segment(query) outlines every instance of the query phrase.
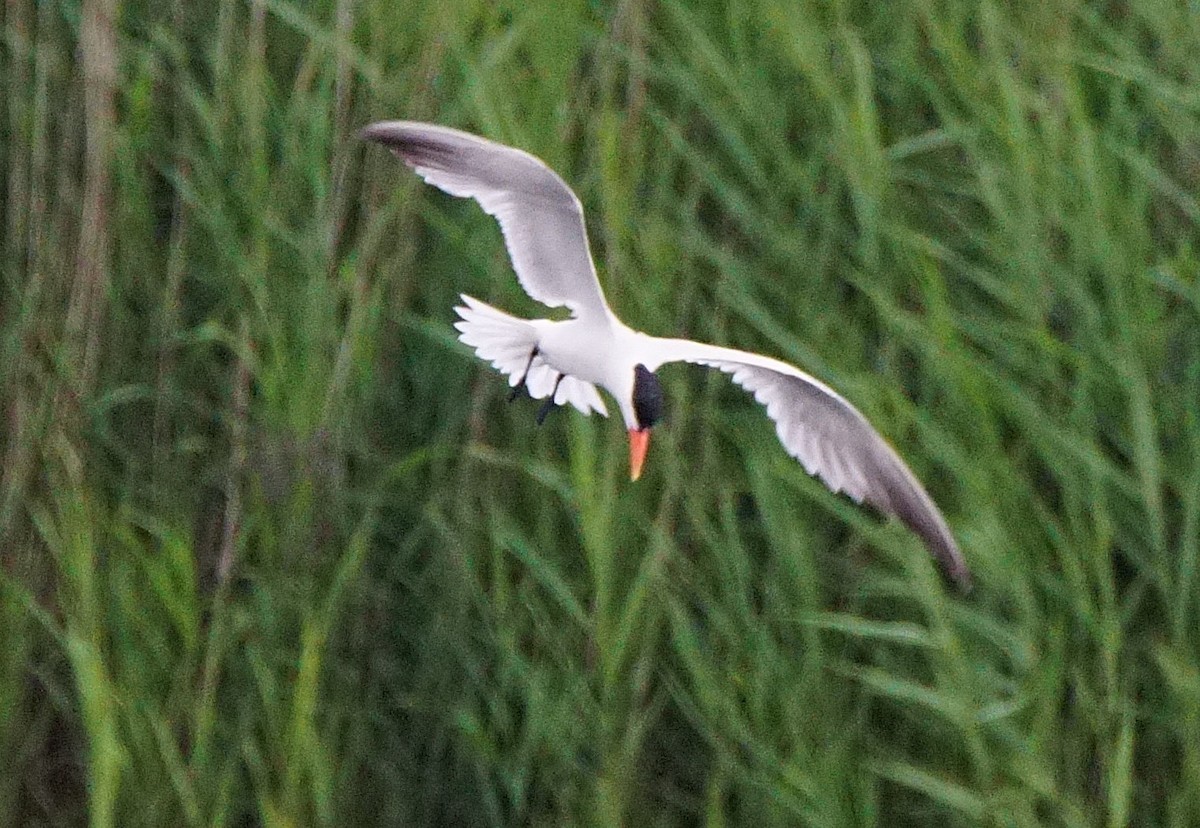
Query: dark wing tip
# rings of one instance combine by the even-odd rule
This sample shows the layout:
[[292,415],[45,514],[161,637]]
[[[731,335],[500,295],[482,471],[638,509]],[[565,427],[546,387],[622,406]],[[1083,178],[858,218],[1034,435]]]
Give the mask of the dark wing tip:
[[361,128],[357,133],[360,140],[370,141],[390,146],[404,143],[404,138],[406,131],[404,122],[388,121],[382,121],[369,124]]
[[399,151],[414,144],[421,143],[420,137],[421,131],[407,122],[385,121],[370,124],[360,129],[357,136],[362,140],[376,142],[396,151]]
[[963,593],[969,593],[973,587],[972,577],[960,550],[939,510],[910,472],[904,467],[890,482],[889,491],[876,505],[893,514],[921,539],[938,564],[941,573]]
[[972,591],[974,586],[972,576],[955,542],[950,538],[945,538],[940,535],[932,537],[921,536],[939,564],[939,570],[962,594],[968,594]]
[[359,129],[357,136],[360,140],[375,141],[380,141],[382,132],[383,123],[378,122],[367,125]]
[[390,150],[410,167],[425,166],[445,170],[462,164],[463,143],[453,131],[445,129],[439,130],[431,125],[401,121],[386,121],[369,124],[358,132],[360,139],[381,144]]

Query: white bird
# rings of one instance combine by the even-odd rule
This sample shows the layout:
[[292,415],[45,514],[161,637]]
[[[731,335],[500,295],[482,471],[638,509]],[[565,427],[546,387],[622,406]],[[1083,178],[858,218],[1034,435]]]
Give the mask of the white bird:
[[631,478],[639,479],[652,428],[663,414],[663,390],[654,372],[665,363],[681,361],[717,368],[763,403],[786,451],[831,489],[897,517],[922,539],[948,576],[962,589],[970,589],[970,574],[943,516],[909,468],[855,407],[828,386],[790,364],[758,354],[681,339],[655,337],[629,328],[616,317],[604,298],[590,252],[581,203],[565,182],[539,159],[523,151],[445,126],[406,121],[385,121],[365,126],[360,137],[384,145],[429,183],[453,196],[472,198],[498,220],[520,285],[534,299],[550,307],[566,307],[572,316],[564,321],[518,319],[467,295],[458,309],[460,340],[509,378],[513,397],[524,387],[534,399],[547,398],[538,416],[539,423],[554,405],[569,403],[584,414],[608,412],[596,388],[603,388],[615,399],[629,434]]

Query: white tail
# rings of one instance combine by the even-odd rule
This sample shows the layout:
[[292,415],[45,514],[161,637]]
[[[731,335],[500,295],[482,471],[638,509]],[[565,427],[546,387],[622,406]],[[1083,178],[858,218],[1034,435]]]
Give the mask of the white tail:
[[[508,377],[510,387],[516,386],[524,374],[526,388],[533,399],[544,399],[554,390],[560,373],[536,356],[529,361],[539,339],[537,328],[529,321],[512,316],[462,293],[464,305],[455,308],[461,320],[453,326],[460,332],[459,340],[474,349],[476,354]],[[595,386],[565,374],[555,395],[554,404],[569,403],[585,415],[594,410],[607,417],[607,409]]]

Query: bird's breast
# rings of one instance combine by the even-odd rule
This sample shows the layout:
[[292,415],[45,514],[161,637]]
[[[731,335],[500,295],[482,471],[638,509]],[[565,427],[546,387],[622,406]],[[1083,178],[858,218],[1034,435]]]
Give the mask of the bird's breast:
[[582,319],[573,319],[568,321],[543,323],[538,344],[540,358],[557,371],[587,382],[607,388],[611,391],[624,373],[632,373],[633,364],[628,364],[620,336],[609,325],[592,323]]

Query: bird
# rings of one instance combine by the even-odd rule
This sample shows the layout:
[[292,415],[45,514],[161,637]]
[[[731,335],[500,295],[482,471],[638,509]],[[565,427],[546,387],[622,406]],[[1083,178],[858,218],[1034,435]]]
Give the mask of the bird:
[[765,407],[785,451],[831,489],[897,518],[921,539],[946,576],[965,593],[972,587],[971,574],[941,511],[900,456],[852,404],[826,384],[789,363],[765,355],[683,339],[652,336],[625,325],[607,304],[591,255],[581,201],[563,179],[540,159],[522,150],[443,125],[403,120],[373,122],[360,130],[360,138],[382,145],[431,185],[452,196],[474,199],[500,226],[515,274],[523,290],[539,304],[569,310],[569,319],[520,319],[463,293],[455,325],[460,341],[509,378],[510,400],[523,391],[545,402],[537,414],[539,424],[553,407],[569,404],[584,414],[609,414],[598,389],[604,389],[615,402],[628,433],[631,480],[641,476],[652,430],[664,415],[664,391],[656,372],[664,364],[682,362],[713,368],[727,375]]

